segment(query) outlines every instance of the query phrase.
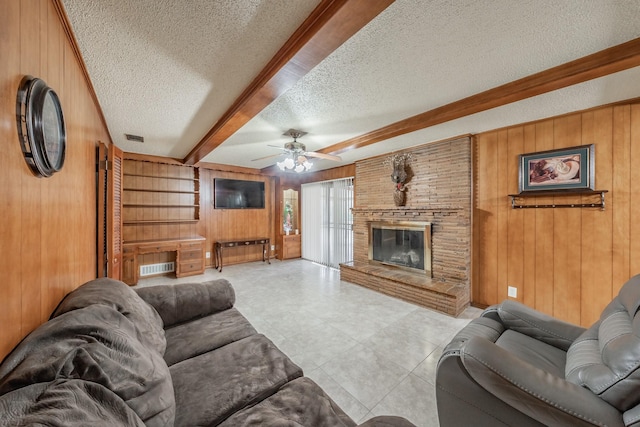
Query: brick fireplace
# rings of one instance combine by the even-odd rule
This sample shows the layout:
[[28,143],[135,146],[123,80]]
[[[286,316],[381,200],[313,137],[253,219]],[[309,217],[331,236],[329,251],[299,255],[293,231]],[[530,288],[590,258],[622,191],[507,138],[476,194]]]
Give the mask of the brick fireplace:
[[[407,151],[412,154],[413,160],[410,164],[412,179],[407,183],[406,206],[396,207],[393,200],[393,184],[389,177],[391,171],[383,165],[386,155],[356,162],[354,222],[354,262],[341,265],[341,279],[454,316],[459,315],[470,303],[471,203],[471,145],[469,136],[458,139],[427,144]],[[408,241],[400,244],[401,248],[391,258],[401,259],[399,263],[378,261],[370,258],[370,230],[378,224],[401,228],[412,223],[419,228],[429,223],[430,271],[407,268],[402,262],[413,263],[411,248],[419,243]],[[405,237],[395,237],[400,243]]]

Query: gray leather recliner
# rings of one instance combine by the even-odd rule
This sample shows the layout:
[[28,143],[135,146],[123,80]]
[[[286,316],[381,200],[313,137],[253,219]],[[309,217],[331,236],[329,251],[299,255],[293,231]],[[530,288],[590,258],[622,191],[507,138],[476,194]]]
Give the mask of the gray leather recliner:
[[629,426],[640,427],[640,274],[629,280],[610,304],[605,308],[598,321],[588,329],[567,323],[536,311],[512,300],[490,307],[459,332],[444,350],[437,367],[436,388],[438,414],[441,426]]

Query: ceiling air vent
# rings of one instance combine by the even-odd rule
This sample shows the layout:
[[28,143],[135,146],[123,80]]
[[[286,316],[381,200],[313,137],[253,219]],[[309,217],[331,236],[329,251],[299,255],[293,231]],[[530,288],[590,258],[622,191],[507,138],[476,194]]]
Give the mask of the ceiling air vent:
[[125,136],[127,140],[137,142],[144,143],[144,137],[136,135],[129,134],[125,134]]

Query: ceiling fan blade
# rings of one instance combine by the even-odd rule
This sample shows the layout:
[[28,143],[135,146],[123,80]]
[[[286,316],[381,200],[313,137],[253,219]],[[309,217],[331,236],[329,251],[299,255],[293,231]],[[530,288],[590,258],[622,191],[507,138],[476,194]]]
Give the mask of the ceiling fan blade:
[[333,155],[316,152],[306,152],[305,155],[309,157],[313,157],[323,159],[335,161],[342,161],[341,157]]
[[276,154],[265,156],[260,158],[252,159],[252,161],[257,161],[266,159],[271,158],[277,157],[283,155],[283,153],[278,153],[280,154]]

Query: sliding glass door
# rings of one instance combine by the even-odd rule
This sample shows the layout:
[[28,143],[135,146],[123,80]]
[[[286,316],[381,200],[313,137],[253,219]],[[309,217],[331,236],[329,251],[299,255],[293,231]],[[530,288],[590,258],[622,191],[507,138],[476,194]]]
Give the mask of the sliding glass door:
[[304,237],[302,241],[302,257],[308,260],[339,269],[339,264],[352,261],[353,257],[353,224],[351,208],[353,207],[353,178],[335,180],[302,185],[301,198],[302,202],[302,232]]

